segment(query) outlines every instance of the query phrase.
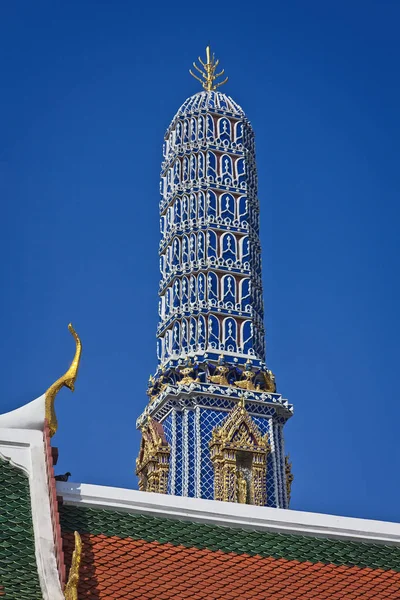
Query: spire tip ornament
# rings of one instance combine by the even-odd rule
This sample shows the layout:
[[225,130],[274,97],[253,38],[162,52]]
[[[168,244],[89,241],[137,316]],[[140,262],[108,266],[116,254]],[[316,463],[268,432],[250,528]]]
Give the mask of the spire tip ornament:
[[224,69],[218,73],[215,73],[217,67],[219,63],[219,59],[215,60],[214,52],[211,56],[210,46],[207,44],[206,51],[206,62],[205,64],[199,55],[198,59],[204,70],[204,71],[193,62],[193,66],[200,74],[202,78],[201,78],[190,70],[189,73],[197,80],[198,80],[206,91],[213,91],[224,84],[228,81],[228,77],[218,83],[214,83],[216,79],[224,74]]

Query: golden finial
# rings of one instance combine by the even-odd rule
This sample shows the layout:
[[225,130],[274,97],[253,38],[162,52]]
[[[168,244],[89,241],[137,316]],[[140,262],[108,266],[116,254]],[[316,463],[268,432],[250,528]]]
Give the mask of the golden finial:
[[75,355],[70,367],[63,376],[62,376],[48,388],[45,394],[45,416],[48,422],[49,430],[51,438],[56,433],[58,425],[54,407],[55,398],[57,394],[64,385],[74,392],[74,386],[77,376],[79,365],[82,348],[82,344],[78,335],[70,323],[67,327],[75,339],[76,347]]
[[224,74],[224,70],[220,71],[219,73],[215,73],[217,67],[219,63],[219,59],[215,60],[214,53],[211,58],[210,46],[206,46],[206,64],[199,56],[198,59],[203,67],[205,72],[204,72],[193,62],[194,67],[201,75],[203,79],[199,77],[190,70],[189,71],[192,76],[201,83],[203,87],[206,91],[210,91],[215,90],[219,87],[224,84],[229,80],[227,76],[223,81],[213,84],[216,79]]

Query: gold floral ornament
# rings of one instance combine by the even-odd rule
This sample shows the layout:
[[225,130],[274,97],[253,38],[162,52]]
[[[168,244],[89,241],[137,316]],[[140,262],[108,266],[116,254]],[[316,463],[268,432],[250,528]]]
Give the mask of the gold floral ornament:
[[292,464],[290,461],[290,456],[288,455],[286,456],[285,457],[285,469],[286,483],[287,505],[289,506],[290,501],[291,497],[291,491],[292,483],[294,479],[294,476],[292,472]]
[[242,396],[235,408],[231,411],[223,423],[213,429],[210,444],[210,453],[214,471],[214,499],[219,500],[265,506],[266,499],[267,456],[270,450],[268,435],[263,436],[245,408],[245,400]]
[[80,339],[73,327],[71,323],[67,327],[75,339],[76,347],[75,355],[71,365],[64,375],[63,375],[49,387],[45,394],[45,417],[47,420],[51,437],[56,433],[58,425],[54,405],[56,396],[63,386],[67,387],[72,391],[74,391],[75,382],[77,377],[81,354],[82,346]]
[[76,530],[74,533],[75,543],[75,547],[73,552],[70,570],[68,580],[65,586],[64,590],[64,594],[65,600],[78,600],[78,594],[79,572],[81,562],[82,554],[82,542],[79,534]]
[[192,76],[201,83],[201,84],[206,91],[212,91],[216,89],[224,84],[228,81],[228,76],[222,81],[214,84],[215,80],[224,74],[224,70],[220,71],[219,73],[215,73],[217,67],[219,63],[219,59],[215,60],[214,53],[211,58],[210,46],[206,46],[206,64],[199,56],[198,59],[204,70],[204,72],[197,66],[195,62],[193,62],[193,66],[200,74],[202,78],[201,78],[190,70],[189,71]]

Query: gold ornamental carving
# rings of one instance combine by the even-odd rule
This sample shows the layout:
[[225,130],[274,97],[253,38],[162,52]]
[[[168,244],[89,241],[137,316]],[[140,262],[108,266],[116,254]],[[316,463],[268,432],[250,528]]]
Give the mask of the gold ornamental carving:
[[166,440],[162,424],[149,417],[147,421],[142,428],[142,439],[138,458],[136,460],[136,474],[139,478],[139,490],[144,491],[160,493],[167,493],[169,467],[170,447]]
[[56,433],[58,425],[54,405],[56,396],[63,386],[67,387],[72,391],[74,391],[80,361],[82,346],[80,339],[73,327],[71,323],[69,323],[68,328],[75,340],[76,348],[74,358],[69,368],[64,375],[63,375],[49,387],[45,394],[45,418],[47,419],[49,427],[49,432],[51,437]]
[[76,530],[74,533],[75,543],[75,547],[73,552],[70,570],[68,580],[65,586],[64,590],[64,594],[65,600],[78,600],[78,593],[79,573],[82,555],[82,542],[79,534]]
[[290,461],[290,456],[288,455],[286,456],[285,457],[285,470],[286,484],[287,506],[289,507],[291,496],[291,489],[294,478],[294,476],[292,472],[292,464]]
[[243,397],[230,413],[222,425],[213,429],[210,445],[211,460],[214,468],[214,499],[225,501],[245,503],[257,505],[266,505],[266,491],[267,457],[270,447],[268,441],[268,435],[263,436],[245,408]]
[[203,72],[193,61],[193,66],[201,76],[201,78],[190,70],[189,69],[190,74],[198,81],[199,81],[206,91],[212,91],[223,85],[228,81],[228,76],[222,81],[215,83],[215,80],[224,74],[224,69],[218,73],[215,72],[220,60],[215,60],[214,54],[211,55],[210,46],[206,46],[206,64],[199,56],[198,59],[204,70]]

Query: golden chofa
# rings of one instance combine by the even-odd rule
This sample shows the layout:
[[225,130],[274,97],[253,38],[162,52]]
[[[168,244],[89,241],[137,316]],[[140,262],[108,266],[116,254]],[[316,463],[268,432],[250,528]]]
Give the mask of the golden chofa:
[[75,340],[76,346],[75,355],[69,369],[49,387],[45,394],[45,416],[47,420],[51,437],[56,433],[58,425],[54,405],[56,396],[63,386],[67,387],[72,391],[74,391],[75,382],[77,377],[79,366],[82,349],[82,345],[79,337],[70,322],[68,328]]

